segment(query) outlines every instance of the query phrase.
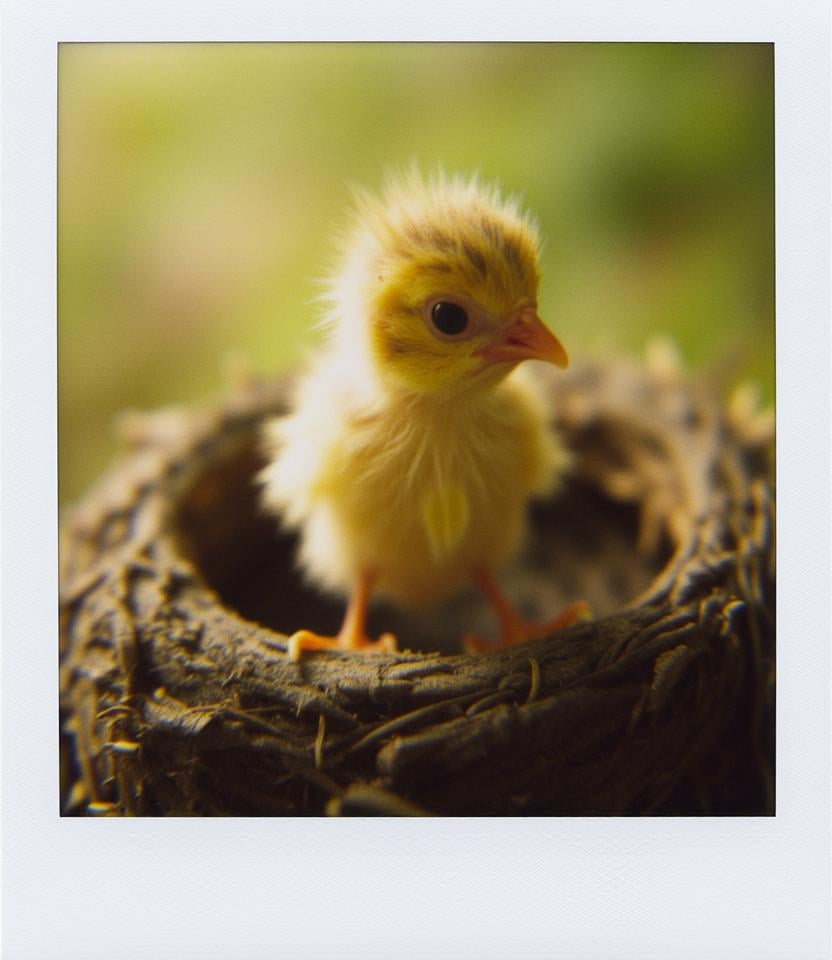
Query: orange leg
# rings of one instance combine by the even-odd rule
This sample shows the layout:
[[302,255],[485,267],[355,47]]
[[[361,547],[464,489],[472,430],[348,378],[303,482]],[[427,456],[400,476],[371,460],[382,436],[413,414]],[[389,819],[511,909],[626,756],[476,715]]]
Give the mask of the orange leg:
[[367,610],[373,578],[370,574],[364,573],[358,579],[351,595],[340,631],[334,636],[323,636],[307,630],[300,630],[289,638],[287,649],[290,659],[294,661],[299,660],[303,650],[334,649],[372,653],[396,652],[396,637],[391,633],[385,633],[375,642],[367,637],[365,627]]
[[540,624],[532,623],[521,618],[511,606],[499,587],[492,573],[484,568],[478,568],[474,574],[477,583],[496,613],[500,626],[500,638],[495,645],[488,645],[475,634],[468,634],[463,639],[463,646],[466,652],[474,653],[511,646],[533,639],[538,639],[576,623],[590,619],[591,613],[589,606],[585,601],[578,601],[571,604],[555,618]]

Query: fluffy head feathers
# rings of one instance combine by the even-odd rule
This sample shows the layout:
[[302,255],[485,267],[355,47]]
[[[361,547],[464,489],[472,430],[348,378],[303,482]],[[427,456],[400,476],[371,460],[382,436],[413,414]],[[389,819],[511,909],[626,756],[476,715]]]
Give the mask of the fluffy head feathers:
[[[496,381],[512,368],[504,364],[498,369],[483,363],[477,352],[492,342],[499,329],[519,308],[536,308],[540,240],[536,226],[513,199],[502,198],[497,187],[481,185],[476,177],[465,179],[438,174],[426,180],[413,169],[408,174],[388,178],[379,197],[356,190],[354,224],[346,240],[341,267],[329,285],[327,298],[340,352],[359,360],[386,384],[419,393],[468,389]],[[448,335],[434,324],[432,310],[440,300],[464,311],[465,329]]]

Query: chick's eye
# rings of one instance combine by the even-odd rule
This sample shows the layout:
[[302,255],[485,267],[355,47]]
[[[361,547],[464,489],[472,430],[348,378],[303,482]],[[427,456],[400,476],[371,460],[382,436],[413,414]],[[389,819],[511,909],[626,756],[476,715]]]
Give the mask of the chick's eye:
[[468,316],[466,310],[461,306],[450,301],[439,301],[432,306],[430,314],[432,323],[438,331],[447,335],[455,335],[464,331],[468,323]]

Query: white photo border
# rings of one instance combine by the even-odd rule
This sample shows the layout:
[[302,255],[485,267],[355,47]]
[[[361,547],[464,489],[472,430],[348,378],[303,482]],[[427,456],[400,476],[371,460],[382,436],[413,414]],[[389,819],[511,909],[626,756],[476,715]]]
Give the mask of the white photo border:
[[[423,0],[416,7],[389,0],[256,0],[126,4],[87,0],[62,5],[10,0],[4,8],[2,115],[3,120],[2,517],[4,957],[97,960],[104,957],[297,958],[544,958],[817,958],[830,957],[830,589],[829,4],[820,0],[702,0],[696,4],[669,4],[661,0],[586,0],[576,3]],[[772,818],[604,819],[87,819],[61,818],[58,810],[56,382],[56,71],[58,42],[325,40],[750,41],[775,43],[776,89],[777,423],[778,434],[777,815]]]

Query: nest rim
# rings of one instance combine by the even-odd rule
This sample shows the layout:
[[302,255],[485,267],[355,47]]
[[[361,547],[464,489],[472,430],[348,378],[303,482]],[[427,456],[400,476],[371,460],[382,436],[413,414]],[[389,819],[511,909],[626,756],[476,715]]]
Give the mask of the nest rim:
[[[325,650],[290,665],[285,656],[286,635],[239,613],[205,579],[198,561],[184,556],[177,504],[206,464],[220,461],[251,427],[284,407],[287,382],[251,383],[210,411],[170,411],[125,420],[121,427],[131,449],[120,473],[111,475],[69,522],[62,575],[62,685],[76,767],[74,785],[66,789],[66,807],[95,812],[129,813],[175,809],[181,786],[166,793],[146,772],[148,757],[164,756],[166,736],[187,753],[201,736],[200,757],[228,749],[210,744],[211,727],[237,726],[237,742],[249,749],[264,737],[285,740],[275,765],[292,772],[316,800],[306,805],[293,793],[294,812],[576,812],[539,785],[552,772],[534,771],[521,782],[540,794],[532,802],[511,805],[511,781],[518,771],[505,757],[513,749],[539,767],[529,743],[545,749],[545,732],[567,728],[580,735],[579,717],[593,698],[616,703],[611,715],[632,733],[644,719],[665,709],[673,687],[684,686],[713,652],[714,637],[720,637],[722,666],[734,657],[724,695],[736,694],[748,669],[746,643],[730,653],[736,620],[756,621],[737,588],[728,598],[714,596],[720,580],[699,553],[714,552],[729,518],[743,510],[724,489],[718,524],[702,499],[715,493],[701,482],[714,456],[730,445],[734,463],[751,472],[740,456],[741,437],[726,438],[725,424],[683,383],[629,371],[639,405],[647,392],[687,401],[680,410],[666,404],[675,431],[686,421],[697,441],[682,452],[699,456],[700,476],[690,477],[690,460],[673,451],[681,475],[670,478],[684,494],[686,514],[670,530],[674,545],[640,593],[613,613],[520,647],[477,655],[409,650],[372,656]],[[757,576],[770,560],[771,510],[765,480],[757,476],[742,492],[767,519],[745,545]],[[483,750],[497,762],[489,780],[501,802],[481,805],[458,799],[459,771],[472,769],[472,757]],[[593,423],[600,413],[587,408],[587,390],[605,374],[591,367],[577,373],[559,400],[573,401],[571,417]],[[615,797],[600,812],[650,807],[646,798],[631,789],[626,799]],[[169,611],[188,604],[195,623],[172,622]],[[220,704],[212,712],[189,701],[201,671],[201,705]],[[713,422],[704,444],[692,417]],[[225,798],[216,808],[261,809]],[[102,746],[114,743],[140,744],[133,754]],[[89,659],[95,646],[110,653],[102,665]],[[571,772],[581,744],[561,760]],[[112,625],[126,612],[133,630]],[[595,714],[595,751],[604,725]],[[759,627],[743,625],[742,636],[762,633]],[[188,812],[213,812],[197,800]],[[116,557],[122,565],[120,576],[109,576]],[[272,718],[256,725],[257,708]],[[109,616],[109,641],[99,636]],[[770,785],[763,807],[774,805]],[[292,711],[302,731],[286,721]],[[697,647],[695,631],[707,638]]]

